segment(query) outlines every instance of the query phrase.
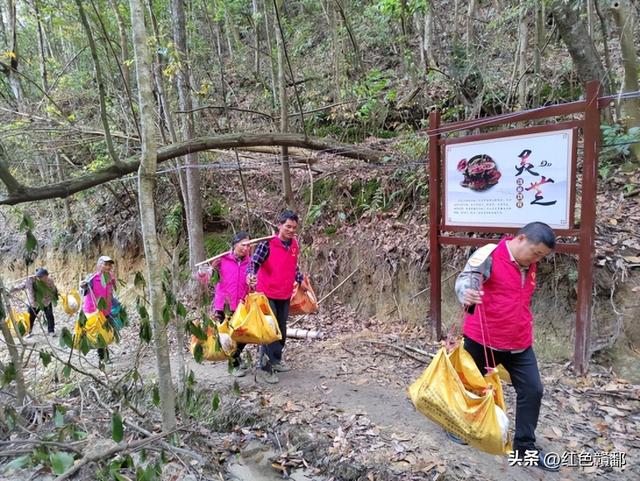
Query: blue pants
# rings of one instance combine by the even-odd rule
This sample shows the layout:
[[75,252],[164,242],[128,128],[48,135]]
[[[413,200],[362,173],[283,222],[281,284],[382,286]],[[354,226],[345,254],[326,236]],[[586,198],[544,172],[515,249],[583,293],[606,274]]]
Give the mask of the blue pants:
[[[489,364],[494,358],[496,364],[502,364],[509,373],[517,396],[516,401],[516,413],[515,432],[513,448],[517,450],[535,450],[535,431],[537,426],[543,393],[543,387],[541,381],[536,356],[531,346],[522,352],[516,353],[487,349]],[[471,355],[482,373],[486,375],[484,347],[471,339],[464,337],[464,347]]]
[[282,339],[267,345],[260,346],[260,366],[263,370],[271,372],[272,366],[282,361],[282,351],[286,340],[287,322],[289,311],[290,299],[279,300],[275,299],[268,299],[271,308],[276,317],[282,337]]

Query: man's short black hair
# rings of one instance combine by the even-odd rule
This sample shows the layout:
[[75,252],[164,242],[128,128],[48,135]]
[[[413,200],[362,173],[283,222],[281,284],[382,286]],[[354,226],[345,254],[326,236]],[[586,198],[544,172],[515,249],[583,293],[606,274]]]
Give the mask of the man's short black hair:
[[277,220],[278,225],[280,225],[284,224],[287,220],[291,220],[296,222],[297,224],[299,221],[299,217],[294,211],[286,209],[279,216]]
[[532,222],[521,228],[516,234],[516,236],[523,235],[526,237],[527,241],[533,244],[537,244],[541,243],[550,249],[554,249],[556,244],[556,239],[554,231],[546,224],[542,222]]

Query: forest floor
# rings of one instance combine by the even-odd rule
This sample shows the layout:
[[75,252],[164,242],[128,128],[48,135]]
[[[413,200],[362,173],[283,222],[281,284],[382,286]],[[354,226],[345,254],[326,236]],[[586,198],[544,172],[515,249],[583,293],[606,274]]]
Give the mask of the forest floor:
[[[538,442],[542,447],[565,456],[571,466],[563,467],[559,473],[548,473],[536,467],[510,466],[506,456],[493,456],[450,442],[441,428],[416,411],[407,396],[406,389],[428,365],[429,358],[418,351],[435,354],[439,345],[421,341],[427,337],[421,328],[399,330],[391,323],[374,319],[361,319],[349,308],[337,304],[330,311],[305,319],[307,326],[325,332],[324,340],[288,340],[284,355],[292,371],[280,374],[279,385],[262,384],[251,374],[239,379],[239,389],[233,389],[235,379],[228,374],[226,363],[206,363],[199,365],[189,356],[188,363],[200,385],[226,396],[236,396],[231,409],[257,410],[257,416],[269,420],[268,427],[237,426],[230,435],[234,453],[226,459],[227,478],[242,481],[262,481],[282,479],[282,471],[296,479],[430,480],[443,479],[504,480],[529,481],[551,479],[563,480],[594,479],[637,480],[640,476],[640,388],[593,364],[589,376],[577,378],[566,364],[540,363],[545,393],[538,431]],[[514,419],[514,390],[509,386],[505,390],[510,419]],[[624,453],[624,466],[616,467],[615,453]],[[255,360],[258,352],[252,347],[247,349]],[[116,364],[127,365],[123,358]]]
[[[616,376],[612,371],[593,363],[588,377],[575,377],[568,364],[542,362],[540,366],[545,392],[537,435],[540,446],[563,456],[571,464],[552,474],[535,467],[510,466],[506,456],[493,456],[449,442],[442,429],[416,411],[406,395],[407,388],[423,371],[440,346],[424,340],[429,338],[424,329],[377,318],[363,318],[350,308],[339,303],[305,319],[297,326],[320,330],[326,335],[321,340],[288,340],[284,357],[293,370],[280,374],[280,384],[272,385],[261,383],[251,374],[237,380],[228,374],[226,362],[197,364],[185,348],[187,368],[195,373],[195,391],[205,396],[204,404],[210,406],[214,397],[220,396],[220,405],[214,418],[199,417],[197,406],[181,416],[181,424],[200,434],[203,443],[184,442],[182,448],[198,453],[206,462],[204,467],[194,459],[190,465],[171,462],[164,466],[162,480],[194,481],[198,480],[273,481],[286,478],[309,481],[492,480],[512,479],[517,481],[598,479],[609,480],[640,480],[640,387]],[[55,374],[54,362],[44,371],[37,355],[31,355],[26,370],[28,382],[69,406],[67,414],[88,434],[92,443],[110,443],[110,414],[91,401],[93,390],[80,375],[65,382]],[[155,361],[152,349],[137,350],[137,327],[123,329],[121,342],[111,346],[113,363],[103,372],[90,365],[96,362],[95,351],[80,362],[82,368],[111,381],[125,377],[137,363],[147,387],[155,377]],[[0,467],[0,480],[53,480],[47,470],[2,472]],[[57,350],[63,359],[68,351],[58,347],[57,338],[47,338],[36,328],[37,335],[27,340],[30,345]],[[509,418],[513,421],[514,393],[508,385],[505,390]],[[74,479],[112,479],[95,477],[95,466]],[[149,420],[128,414],[125,418],[136,420],[153,432]],[[176,367],[179,350],[174,338],[172,348]],[[252,345],[246,350],[255,361],[258,352]],[[43,413],[42,427],[56,417]],[[59,316],[58,329],[65,325],[64,316]]]

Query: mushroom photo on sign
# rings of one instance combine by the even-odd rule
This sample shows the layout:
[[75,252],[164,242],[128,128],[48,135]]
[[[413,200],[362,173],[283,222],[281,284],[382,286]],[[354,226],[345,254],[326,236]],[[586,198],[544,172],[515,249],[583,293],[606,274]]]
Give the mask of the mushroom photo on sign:
[[469,160],[465,159],[460,160],[457,166],[457,170],[463,174],[463,179],[460,183],[461,186],[476,191],[485,191],[497,184],[502,175],[498,169],[495,161],[489,155],[483,154],[472,156]]

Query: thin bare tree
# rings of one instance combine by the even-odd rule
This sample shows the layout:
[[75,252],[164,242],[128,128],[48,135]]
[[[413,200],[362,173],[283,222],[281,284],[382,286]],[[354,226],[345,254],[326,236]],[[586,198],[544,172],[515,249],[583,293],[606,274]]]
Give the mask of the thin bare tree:
[[148,48],[143,9],[140,0],[130,0],[137,83],[140,107],[141,139],[142,150],[138,178],[139,205],[149,293],[150,310],[155,348],[163,427],[164,431],[172,431],[176,427],[175,404],[175,392],[171,375],[170,352],[167,334],[167,326],[162,319],[162,306],[163,298],[160,256],[160,248],[156,225],[155,193],[156,183],[157,149],[153,91],[152,84],[151,56]]

